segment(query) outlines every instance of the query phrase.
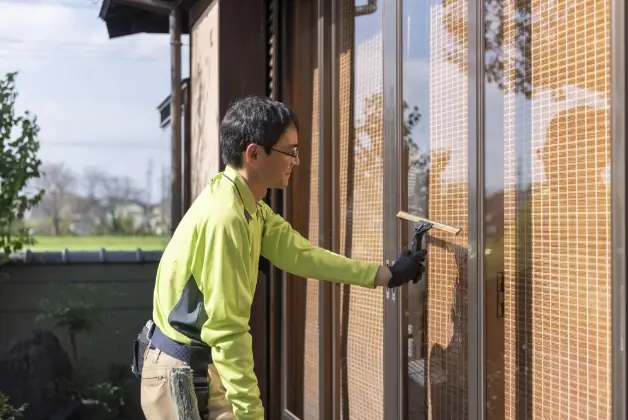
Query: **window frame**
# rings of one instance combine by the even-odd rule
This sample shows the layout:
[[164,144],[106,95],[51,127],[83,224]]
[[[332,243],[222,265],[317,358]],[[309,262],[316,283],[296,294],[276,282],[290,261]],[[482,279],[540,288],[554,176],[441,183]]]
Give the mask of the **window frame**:
[[611,5],[611,192],[611,266],[612,280],[611,290],[612,356],[611,363],[612,379],[611,395],[613,420],[625,419],[628,413],[626,399],[620,396],[626,393],[627,361],[625,345],[626,327],[626,231],[627,227],[626,214],[626,121],[626,19],[626,8],[624,0],[612,0]]

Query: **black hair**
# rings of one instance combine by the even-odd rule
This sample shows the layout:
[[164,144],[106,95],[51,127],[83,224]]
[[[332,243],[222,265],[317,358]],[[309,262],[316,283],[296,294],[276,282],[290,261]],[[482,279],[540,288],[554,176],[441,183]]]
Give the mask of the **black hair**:
[[269,98],[257,96],[250,96],[234,101],[228,108],[220,125],[220,147],[223,163],[237,167],[241,167],[243,154],[250,143],[260,145],[268,155],[283,133],[290,128],[299,129],[299,124],[295,113],[289,106]]

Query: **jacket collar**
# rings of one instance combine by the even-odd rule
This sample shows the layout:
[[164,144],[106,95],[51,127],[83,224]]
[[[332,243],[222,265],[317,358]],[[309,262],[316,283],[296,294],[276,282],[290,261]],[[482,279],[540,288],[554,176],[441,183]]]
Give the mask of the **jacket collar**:
[[227,165],[223,174],[230,179],[234,184],[247,212],[251,216],[255,216],[257,209],[257,205],[254,197],[246,181],[235,169],[228,165]]

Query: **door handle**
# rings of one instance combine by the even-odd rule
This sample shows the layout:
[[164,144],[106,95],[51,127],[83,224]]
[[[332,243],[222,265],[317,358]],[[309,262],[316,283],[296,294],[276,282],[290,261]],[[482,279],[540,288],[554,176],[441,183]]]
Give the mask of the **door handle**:
[[504,276],[504,272],[497,272],[496,284],[497,292],[496,296],[497,302],[497,318],[504,318],[504,304],[505,306],[504,299],[505,291]]

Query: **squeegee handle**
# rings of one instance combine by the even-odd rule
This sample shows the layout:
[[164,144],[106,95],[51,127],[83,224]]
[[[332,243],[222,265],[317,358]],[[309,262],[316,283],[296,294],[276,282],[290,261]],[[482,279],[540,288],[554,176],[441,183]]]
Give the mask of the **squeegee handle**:
[[414,253],[418,252],[420,248],[422,240],[422,235],[420,235],[415,232],[415,234],[414,234],[411,246],[411,252]]
[[[413,238],[411,245],[411,252],[414,253],[418,252],[422,247],[423,237],[426,232],[430,230],[434,226],[430,223],[426,222],[420,222],[415,226]],[[422,272],[419,276],[411,281],[415,284],[419,282],[422,277]]]
[[419,251],[422,247],[423,238],[425,233],[430,230],[434,226],[430,223],[426,222],[418,222],[414,230],[414,234],[413,239],[411,245],[411,252],[414,253]]

